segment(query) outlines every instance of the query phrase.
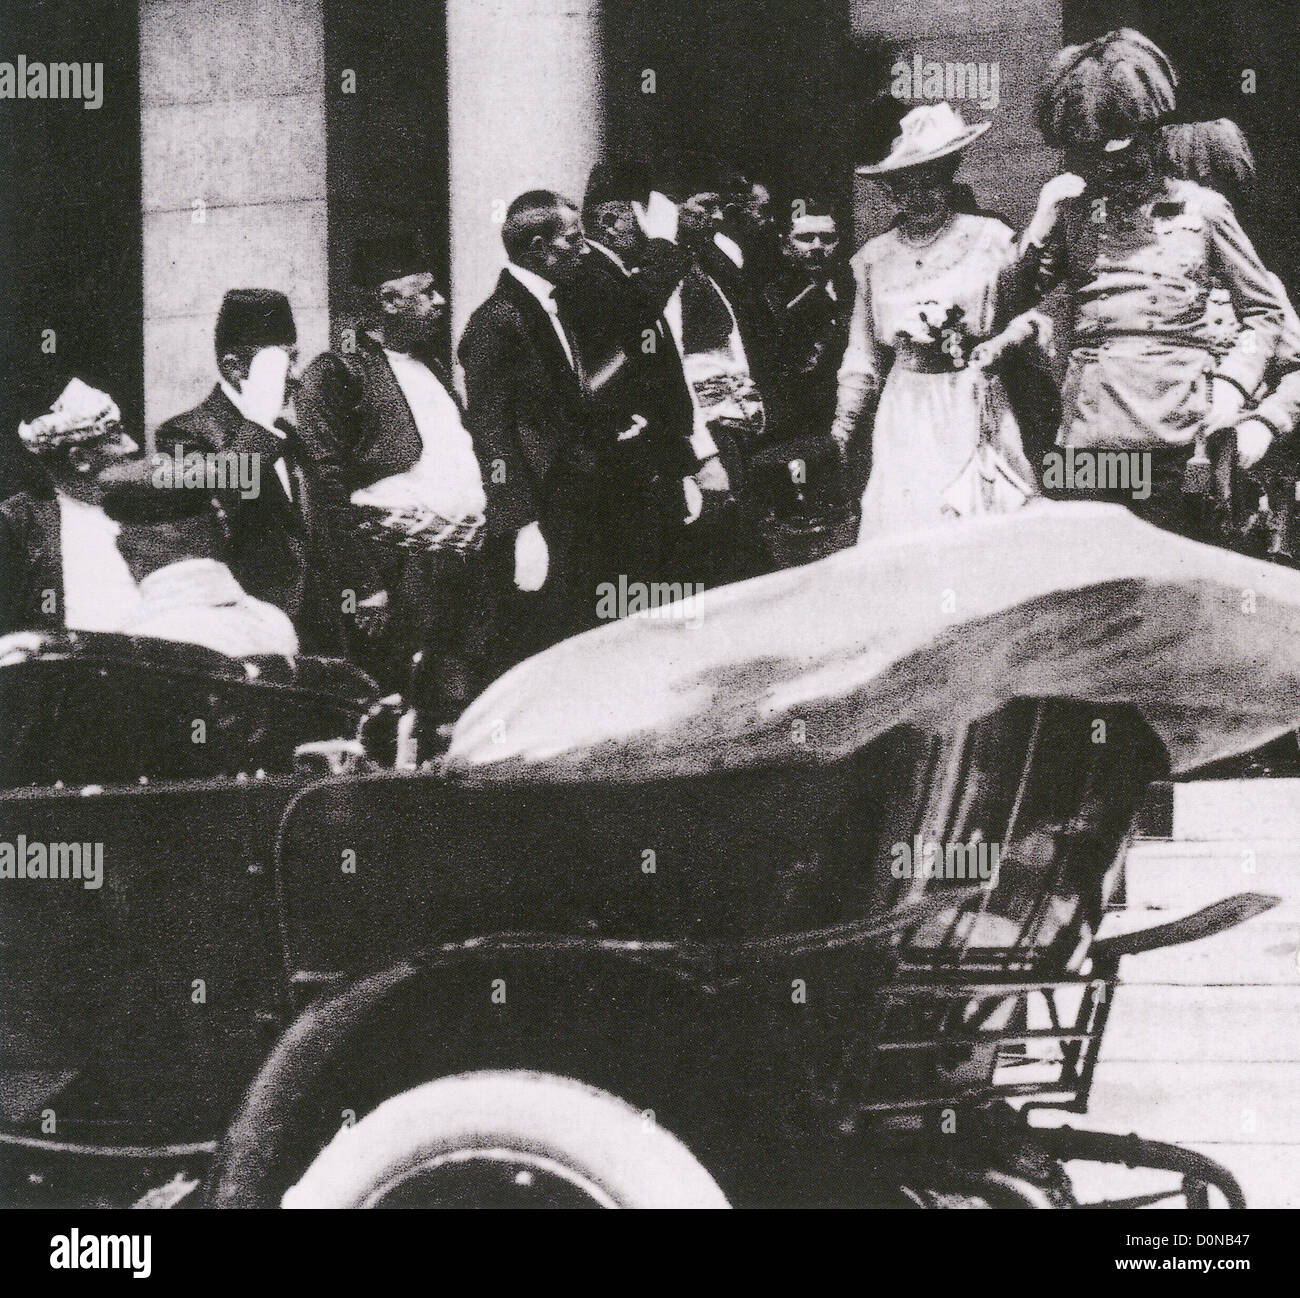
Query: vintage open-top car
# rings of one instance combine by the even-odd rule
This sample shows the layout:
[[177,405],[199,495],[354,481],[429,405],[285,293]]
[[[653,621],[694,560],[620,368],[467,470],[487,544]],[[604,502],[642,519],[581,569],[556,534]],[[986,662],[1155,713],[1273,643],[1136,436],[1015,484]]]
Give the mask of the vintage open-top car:
[[[1189,1205],[1241,1202],[1231,1174],[1197,1153],[1140,1139],[1028,1124],[1035,1106],[1083,1113],[1123,955],[1204,937],[1267,908],[1273,899],[1247,894],[1152,931],[1098,937],[1149,782],[1264,743],[1300,723],[1300,575],[1158,533],[1110,506],[1044,506],[843,553],[576,637],[515,668],[472,703],[436,762],[410,761],[402,706],[342,663],[231,660],[191,647],[102,636],[16,637],[0,648],[0,840],[42,873],[0,878],[4,1189],[7,1202],[239,1206],[654,1205],[1072,1206],[1071,1161],[1163,1168]],[[81,877],[48,878],[75,860]]]

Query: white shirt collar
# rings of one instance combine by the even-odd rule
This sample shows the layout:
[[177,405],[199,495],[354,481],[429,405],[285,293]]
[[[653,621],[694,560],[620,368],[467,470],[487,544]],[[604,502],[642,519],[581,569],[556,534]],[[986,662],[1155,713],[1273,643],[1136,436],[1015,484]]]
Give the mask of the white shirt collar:
[[507,262],[505,269],[511,274],[536,298],[545,310],[552,315],[557,314],[558,309],[554,299],[555,286],[541,275],[519,266],[512,262]]
[[588,240],[589,247],[604,255],[620,269],[625,274],[630,274],[629,268],[621,257],[614,251],[607,246],[597,241]]
[[738,269],[743,268],[744,258],[741,248],[736,242],[724,233],[719,232],[714,234],[714,243],[735,265]]
[[109,517],[100,505],[88,502],[56,489],[56,496],[61,508],[71,510],[86,518],[99,522],[115,536],[120,530],[118,523]]

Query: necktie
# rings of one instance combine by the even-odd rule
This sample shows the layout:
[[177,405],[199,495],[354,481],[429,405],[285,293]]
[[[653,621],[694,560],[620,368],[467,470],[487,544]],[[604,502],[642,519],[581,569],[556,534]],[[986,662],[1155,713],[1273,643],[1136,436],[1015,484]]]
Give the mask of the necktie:
[[567,354],[567,358],[581,386],[585,389],[586,378],[582,361],[576,338],[565,322],[554,293],[544,304],[555,328],[562,337]]

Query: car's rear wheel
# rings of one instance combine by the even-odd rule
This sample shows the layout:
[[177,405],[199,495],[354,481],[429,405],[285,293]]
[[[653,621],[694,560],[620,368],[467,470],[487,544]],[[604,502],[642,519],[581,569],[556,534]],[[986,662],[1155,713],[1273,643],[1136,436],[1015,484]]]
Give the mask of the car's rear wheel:
[[532,1206],[536,1207],[723,1208],[729,1205],[713,1178],[678,1138],[609,1092],[562,1076],[525,1071],[478,1071],[436,1079],[386,1100],[355,1125],[342,1129],[282,1198],[285,1208]]

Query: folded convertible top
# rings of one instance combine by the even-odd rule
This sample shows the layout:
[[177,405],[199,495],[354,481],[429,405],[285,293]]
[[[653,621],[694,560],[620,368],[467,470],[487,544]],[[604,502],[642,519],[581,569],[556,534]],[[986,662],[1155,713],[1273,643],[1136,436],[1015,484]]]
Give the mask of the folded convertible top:
[[719,768],[827,761],[846,755],[900,724],[942,734],[961,727],[1019,696],[1134,704],[1167,745],[1175,772],[1253,748],[1300,725],[1300,573],[1188,541],[1142,523],[1117,506],[1041,502],[1011,515],[982,518],[891,538],[617,622],[563,642],[512,669],[471,705],[456,727],[447,760],[449,773],[465,780],[621,780],[703,772]]

